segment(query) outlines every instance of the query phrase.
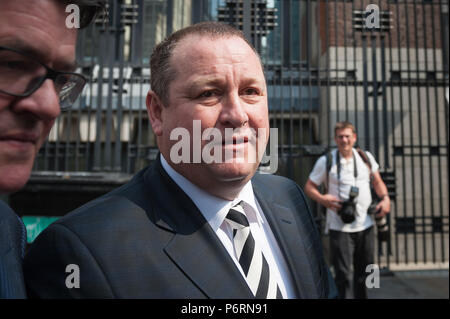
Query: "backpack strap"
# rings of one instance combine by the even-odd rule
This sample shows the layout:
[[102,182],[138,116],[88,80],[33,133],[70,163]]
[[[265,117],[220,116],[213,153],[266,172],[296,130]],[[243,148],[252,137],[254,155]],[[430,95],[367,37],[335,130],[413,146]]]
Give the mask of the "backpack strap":
[[328,192],[329,184],[329,173],[331,169],[332,163],[332,150],[326,153],[326,189]]
[[371,165],[372,166],[370,161],[366,153],[359,147],[355,147],[356,150],[367,166],[371,169]]
[[359,155],[362,159],[368,168],[369,170],[370,178],[370,182],[374,181],[373,180],[372,166],[370,161],[365,151],[364,151],[359,147],[355,147],[355,148]]

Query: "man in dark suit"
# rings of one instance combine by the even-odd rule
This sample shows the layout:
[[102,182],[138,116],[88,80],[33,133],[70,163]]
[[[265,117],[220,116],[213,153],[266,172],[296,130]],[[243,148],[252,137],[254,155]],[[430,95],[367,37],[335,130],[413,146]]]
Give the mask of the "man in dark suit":
[[24,271],[29,292],[32,296],[48,298],[294,298],[326,298],[329,294],[328,270],[322,255],[320,238],[302,192],[295,183],[283,177],[255,174],[268,140],[269,128],[266,84],[260,59],[241,32],[225,24],[214,22],[205,22],[177,31],[156,47],[151,58],[151,90],[147,96],[147,109],[160,152],[156,161],[136,175],[130,182],[106,195],[83,206],[52,224],[36,239],[25,259]]
[[2,201],[0,199],[0,298],[25,298],[26,296],[22,268],[22,263],[26,242],[26,230],[24,225],[20,218]]
[[[77,31],[66,27],[66,15],[64,1],[50,0],[35,1],[15,0],[1,0],[0,5],[0,194],[12,193],[23,187],[29,178],[35,158],[62,107],[68,107],[76,98],[83,88],[85,80],[82,76],[71,73],[67,76],[75,67],[75,48]],[[20,218],[4,203],[0,199],[0,298],[26,298],[25,289],[22,271],[22,258],[26,243],[26,230]],[[96,7],[82,7],[80,20],[84,24],[93,17]],[[78,4],[79,0],[70,3]],[[86,5],[90,1],[82,1]]]

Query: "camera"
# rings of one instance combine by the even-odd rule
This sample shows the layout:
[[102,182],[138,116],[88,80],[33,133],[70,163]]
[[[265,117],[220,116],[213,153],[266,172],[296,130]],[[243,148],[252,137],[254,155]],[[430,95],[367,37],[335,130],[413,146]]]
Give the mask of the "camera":
[[387,241],[389,238],[389,230],[386,217],[385,216],[381,217],[377,217],[378,212],[380,211],[375,209],[378,203],[377,201],[373,201],[369,207],[368,210],[368,214],[374,216],[375,221],[377,228],[378,241]]
[[355,220],[356,216],[356,205],[355,200],[359,193],[359,189],[358,188],[354,186],[350,188],[349,198],[340,205],[342,205],[341,209],[337,212],[340,217],[345,224],[351,223]]

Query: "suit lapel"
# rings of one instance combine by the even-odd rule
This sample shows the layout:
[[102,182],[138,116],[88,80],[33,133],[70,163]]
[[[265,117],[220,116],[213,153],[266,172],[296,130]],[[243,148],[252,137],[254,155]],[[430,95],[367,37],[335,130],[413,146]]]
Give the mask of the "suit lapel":
[[197,231],[191,234],[185,235],[177,234],[171,242],[166,246],[165,251],[170,258],[190,279],[190,280],[210,298],[216,299],[221,298],[232,299],[236,298],[241,299],[249,299],[254,297],[237,268],[225,249],[216,237],[209,225],[206,223]]
[[288,207],[279,201],[279,197],[275,197],[272,192],[265,187],[261,187],[257,182],[253,181],[253,187],[255,195],[265,215],[283,254],[288,266],[293,279],[296,292],[298,298],[318,298],[317,288],[314,282],[314,277],[310,262],[310,237],[311,230],[306,229],[301,219],[297,218],[293,215],[295,212],[292,207]]
[[152,214],[151,218],[159,226],[174,233],[174,236],[164,249],[165,253],[198,288],[209,298],[253,298],[251,291],[228,253],[201,213],[192,201],[167,174],[162,167],[158,156],[153,168],[149,175],[145,179],[150,191],[154,194],[155,201],[152,206]]

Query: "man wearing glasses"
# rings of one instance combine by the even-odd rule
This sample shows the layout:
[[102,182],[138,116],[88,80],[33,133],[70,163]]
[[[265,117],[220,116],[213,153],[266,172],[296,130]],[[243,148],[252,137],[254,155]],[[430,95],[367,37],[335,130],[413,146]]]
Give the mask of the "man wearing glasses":
[[[70,3],[78,5],[80,9],[80,27],[86,26],[94,17],[97,11],[103,7],[100,1],[88,0],[73,0],[69,1],[51,0],[0,0],[0,194],[8,194],[16,191],[25,185],[30,175],[36,155],[47,137],[56,118],[62,109],[70,107],[80,94],[87,80],[81,75],[72,72],[76,69],[75,59],[75,50],[77,29],[66,28],[66,5]],[[25,243],[25,229],[19,217],[4,203],[0,200],[0,298],[25,298],[25,292],[21,264]]]

